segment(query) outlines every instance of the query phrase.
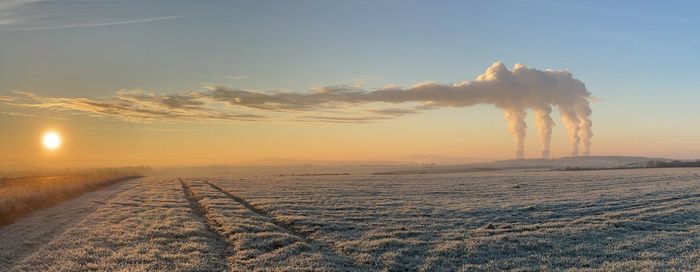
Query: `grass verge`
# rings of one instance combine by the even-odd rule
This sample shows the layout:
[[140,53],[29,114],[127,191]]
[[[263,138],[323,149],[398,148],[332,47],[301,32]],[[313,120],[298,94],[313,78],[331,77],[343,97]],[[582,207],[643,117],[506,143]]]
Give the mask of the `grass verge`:
[[98,169],[75,172],[65,175],[8,178],[0,179],[0,226],[10,224],[23,216],[36,210],[52,206],[63,201],[74,198],[88,192],[93,191],[108,185],[125,180],[134,178],[143,177],[143,172],[138,169],[126,168],[120,169]]

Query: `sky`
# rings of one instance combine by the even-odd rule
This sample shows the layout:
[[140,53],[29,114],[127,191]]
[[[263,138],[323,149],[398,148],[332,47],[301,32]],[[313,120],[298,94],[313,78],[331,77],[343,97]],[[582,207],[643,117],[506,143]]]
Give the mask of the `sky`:
[[[700,116],[697,68],[700,64],[700,18],[695,14],[699,5],[693,1],[312,1],[249,1],[7,0],[0,2],[0,167],[42,166],[181,165],[231,164],[269,160],[350,161],[494,160],[512,158],[516,143],[500,107],[487,103],[463,106],[426,105],[426,101],[356,103],[322,94],[368,93],[387,89],[408,91],[428,81],[445,86],[474,80],[499,61],[512,71],[518,62],[538,71],[567,71],[589,91],[593,135],[591,149],[592,155],[634,155],[690,159],[700,157],[700,127],[695,119]],[[551,150],[553,158],[570,155],[568,132],[555,108]],[[532,111],[528,110],[524,157],[537,158],[542,149]],[[61,133],[64,143],[59,150],[48,151],[41,147],[41,135],[50,129]],[[233,92],[247,98],[230,97]]]

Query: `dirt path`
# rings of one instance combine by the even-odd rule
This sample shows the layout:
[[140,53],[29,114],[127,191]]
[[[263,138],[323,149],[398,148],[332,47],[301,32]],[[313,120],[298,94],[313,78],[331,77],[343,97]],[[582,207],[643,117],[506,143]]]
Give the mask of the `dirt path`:
[[78,197],[64,202],[49,208],[37,211],[10,225],[0,227],[0,267],[6,268],[11,267],[25,257],[50,241],[56,236],[59,235],[80,221],[85,217],[96,210],[106,202],[123,192],[129,190],[138,185],[139,179],[134,179],[110,185],[100,190],[90,192]]

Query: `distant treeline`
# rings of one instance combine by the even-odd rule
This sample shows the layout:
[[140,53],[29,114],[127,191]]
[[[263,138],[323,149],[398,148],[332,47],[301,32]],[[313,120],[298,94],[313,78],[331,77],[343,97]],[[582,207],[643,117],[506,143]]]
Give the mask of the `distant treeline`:
[[579,171],[602,170],[610,170],[633,169],[656,168],[675,168],[696,167],[700,167],[700,160],[692,161],[682,161],[678,160],[668,161],[658,161],[652,160],[642,165],[638,164],[625,166],[615,167],[593,168],[595,167],[568,167],[557,170],[572,171]]
[[352,175],[349,173],[302,173],[300,174],[281,174],[278,176],[335,176],[348,175]]
[[649,168],[653,168],[684,167],[700,167],[700,160],[692,161],[682,161],[678,160],[668,161],[652,161],[654,160],[647,162],[646,167]]

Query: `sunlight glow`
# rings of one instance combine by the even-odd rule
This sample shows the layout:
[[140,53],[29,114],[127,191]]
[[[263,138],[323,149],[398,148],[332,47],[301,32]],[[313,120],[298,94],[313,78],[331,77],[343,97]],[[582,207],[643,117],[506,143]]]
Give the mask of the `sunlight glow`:
[[61,143],[61,138],[59,134],[55,132],[48,132],[44,134],[43,139],[42,141],[45,148],[50,150],[54,150],[60,147]]

